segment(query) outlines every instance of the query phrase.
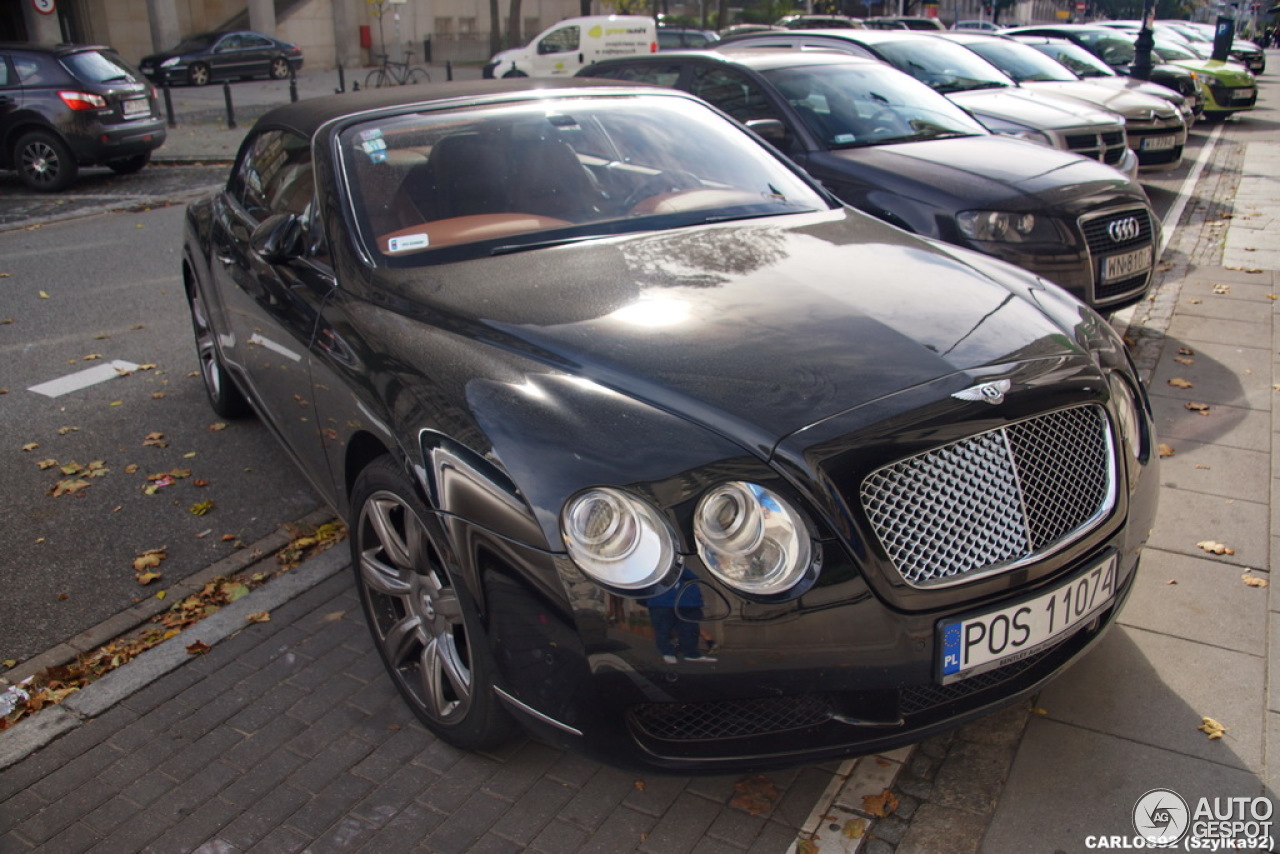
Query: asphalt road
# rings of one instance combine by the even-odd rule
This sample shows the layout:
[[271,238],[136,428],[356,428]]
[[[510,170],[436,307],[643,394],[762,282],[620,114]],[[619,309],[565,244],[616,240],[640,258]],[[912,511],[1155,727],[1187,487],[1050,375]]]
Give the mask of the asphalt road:
[[[132,602],[202,568],[319,506],[319,501],[262,426],[253,419],[211,429],[219,420],[207,406],[197,367],[180,272],[182,205],[128,210],[0,232],[0,390],[0,573],[0,660],[28,658],[127,608]],[[137,582],[132,561],[141,551],[165,548],[161,579],[145,587]],[[112,378],[77,390],[65,390],[67,378],[96,368]],[[186,468],[191,474],[145,495],[148,475]],[[106,473],[96,478],[63,474],[60,465],[101,461]],[[96,188],[85,181],[63,201],[69,206],[105,201],[82,199]],[[90,484],[69,495],[50,495],[59,481],[80,479]],[[140,366],[126,377],[107,367],[114,359]],[[54,396],[29,389],[60,379],[65,383]],[[192,506],[213,501],[204,516],[191,513]],[[144,444],[152,433],[164,434],[160,441]],[[39,468],[48,459],[60,466]]]
[[[0,661],[35,656],[235,550],[321,505],[265,428],[251,418],[217,430],[198,377],[179,265],[183,203],[224,181],[226,166],[154,164],[135,176],[116,176],[108,170],[87,170],[70,192],[51,196],[27,193],[12,174],[0,173],[0,391],[0,557]],[[1161,218],[1174,203],[1191,162],[1212,128],[1202,124],[1192,132],[1185,164],[1177,170],[1141,176]],[[52,397],[29,389],[106,365],[114,360],[151,367]],[[145,587],[137,583],[132,561],[142,551],[165,548],[161,579]],[[100,461],[107,473],[89,478],[62,474],[61,465]],[[191,474],[146,495],[147,477],[188,468]],[[63,479],[90,483],[72,495],[49,494]],[[164,447],[144,444],[151,433],[163,433]],[[193,505],[213,501],[205,516],[191,513]],[[50,459],[60,466],[40,469]]]

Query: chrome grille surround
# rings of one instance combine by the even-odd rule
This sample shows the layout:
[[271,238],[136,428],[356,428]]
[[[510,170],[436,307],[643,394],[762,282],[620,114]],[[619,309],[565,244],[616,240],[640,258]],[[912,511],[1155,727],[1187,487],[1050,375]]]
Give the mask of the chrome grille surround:
[[[1088,292],[1091,305],[1098,306],[1134,297],[1143,293],[1149,284],[1155,268],[1155,229],[1152,212],[1148,206],[1141,205],[1095,213],[1081,217],[1077,222],[1088,252],[1091,283]],[[1153,246],[1153,266],[1120,282],[1103,283],[1101,279],[1102,259],[1108,255],[1132,250],[1149,244]],[[1109,237],[1108,228],[1112,223],[1135,216],[1139,223],[1139,234],[1132,239],[1116,242]]]
[[1081,537],[1100,523],[1116,504],[1117,480],[1113,433],[1102,405],[1083,404],[1029,418],[883,466],[866,477],[861,488],[862,507],[896,570],[912,588],[938,588],[964,583],[1033,562]]

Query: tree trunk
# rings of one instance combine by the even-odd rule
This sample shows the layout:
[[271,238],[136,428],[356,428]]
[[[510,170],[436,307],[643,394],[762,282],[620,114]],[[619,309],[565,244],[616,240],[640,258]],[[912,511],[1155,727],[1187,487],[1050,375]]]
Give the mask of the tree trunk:
[[490,24],[490,55],[495,54],[502,50],[501,21],[500,15],[499,0],[489,0]]
[[719,0],[717,12],[717,29],[723,29],[730,25],[729,18],[729,0]]
[[521,0],[510,0],[510,7],[508,29],[508,43],[510,47],[522,46],[525,42],[522,35],[522,28],[521,19],[522,11]]

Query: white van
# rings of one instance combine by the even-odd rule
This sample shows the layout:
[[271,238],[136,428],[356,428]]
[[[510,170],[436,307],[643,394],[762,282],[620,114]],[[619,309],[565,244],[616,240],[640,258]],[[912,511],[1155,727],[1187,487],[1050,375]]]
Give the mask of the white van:
[[658,50],[656,22],[653,18],[644,16],[611,15],[569,18],[544,31],[524,47],[500,52],[483,69],[484,78],[571,76],[584,66],[604,58],[652,53]]

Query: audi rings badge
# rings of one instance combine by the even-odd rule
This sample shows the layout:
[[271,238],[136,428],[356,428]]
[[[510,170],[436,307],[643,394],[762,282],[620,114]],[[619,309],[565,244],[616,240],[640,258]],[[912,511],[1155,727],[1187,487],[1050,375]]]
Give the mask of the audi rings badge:
[[1137,217],[1130,216],[1113,221],[1106,226],[1108,234],[1113,243],[1124,243],[1137,239],[1141,234],[1141,225]]

